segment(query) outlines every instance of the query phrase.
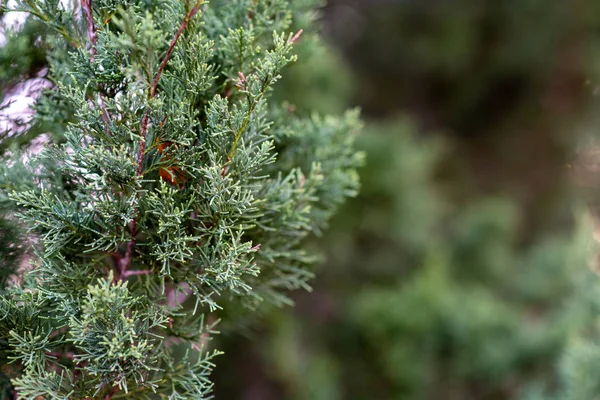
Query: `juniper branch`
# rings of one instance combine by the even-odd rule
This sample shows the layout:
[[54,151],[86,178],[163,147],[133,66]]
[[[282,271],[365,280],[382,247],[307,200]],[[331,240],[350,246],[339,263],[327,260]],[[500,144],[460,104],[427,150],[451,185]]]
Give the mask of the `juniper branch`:
[[[206,353],[214,319],[236,314],[234,308],[222,315],[220,309],[235,306],[247,311],[263,304],[285,304],[285,291],[307,286],[313,256],[304,252],[301,239],[323,227],[335,207],[356,189],[357,158],[352,149],[352,137],[359,122],[354,112],[343,117],[307,118],[279,111],[277,105],[268,104],[270,92],[286,65],[295,60],[291,46],[301,33],[289,34],[291,7],[286,0],[254,5],[251,18],[243,4],[214,0],[203,14],[203,23],[191,23],[204,3],[200,0],[189,1],[182,13],[180,0],[165,0],[157,10],[155,2],[120,2],[97,0],[81,0],[81,19],[54,1],[35,3],[56,31],[76,32],[82,43],[76,52],[62,53],[69,45],[52,51],[50,75],[57,84],[52,95],[69,106],[65,123],[54,129],[65,132],[66,143],[50,147],[24,171],[11,167],[17,177],[27,176],[25,184],[0,184],[0,197],[16,203],[23,221],[39,236],[40,253],[35,256],[32,276],[0,296],[0,341],[6,344],[0,355],[28,361],[12,381],[22,397],[101,399],[165,397],[200,400],[210,398],[212,387],[209,377],[217,351]],[[232,76],[240,70],[249,73],[247,82],[240,71],[240,96],[222,97],[223,86],[233,87]],[[98,112],[109,94],[112,117]],[[119,15],[100,29],[100,17],[107,21],[120,8]],[[48,116],[62,111],[53,106],[44,109]],[[226,170],[232,178],[222,179]],[[161,145],[150,146],[155,138]]]
[[87,24],[87,30],[90,41],[90,55],[91,61],[94,61],[94,57],[96,53],[97,34],[93,19],[92,0],[81,0],[81,4],[83,11]]
[[[148,97],[149,100],[155,96],[158,84],[161,76],[181,35],[184,32],[190,21],[196,14],[203,0],[197,0],[194,6],[185,17],[170,44],[150,87]],[[145,152],[145,147],[149,121],[149,106],[147,106],[141,124],[141,135],[138,156],[138,164],[136,173],[139,178],[143,175],[143,163]],[[127,251],[120,269],[120,273],[121,277],[128,274],[128,270],[130,266],[136,242],[137,228],[137,222],[135,216],[130,223],[130,231],[132,238],[128,244]]]
[[185,17],[180,26],[177,32],[171,42],[166,53],[166,54],[161,63],[158,71],[153,80],[150,90],[150,98],[154,97],[161,76],[181,35],[184,32],[190,21],[195,15],[199,9],[204,0],[197,0],[194,6],[190,11]]

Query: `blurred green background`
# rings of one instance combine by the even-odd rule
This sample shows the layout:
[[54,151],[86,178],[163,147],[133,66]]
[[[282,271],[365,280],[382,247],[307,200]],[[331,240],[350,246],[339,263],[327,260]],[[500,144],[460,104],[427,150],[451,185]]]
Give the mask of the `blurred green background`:
[[600,352],[592,341],[597,340],[598,292],[596,276],[589,267],[596,247],[592,238],[593,224],[581,194],[593,199],[596,176],[592,173],[585,193],[575,185],[571,166],[578,163],[577,147],[597,131],[595,90],[599,51],[600,5],[597,1],[493,0],[331,0],[320,14],[320,28],[326,42],[315,47],[315,37],[305,37],[299,51],[301,60],[291,68],[275,94],[303,113],[315,108],[332,112],[359,105],[366,123],[358,144],[368,160],[361,172],[362,192],[340,212],[327,233],[313,244],[324,253],[323,263],[317,268],[313,293],[296,293],[296,308],[269,312],[264,318],[247,326],[245,339],[226,334],[216,339],[225,351],[215,375],[217,398],[253,400],[424,399],[593,399],[600,395]]

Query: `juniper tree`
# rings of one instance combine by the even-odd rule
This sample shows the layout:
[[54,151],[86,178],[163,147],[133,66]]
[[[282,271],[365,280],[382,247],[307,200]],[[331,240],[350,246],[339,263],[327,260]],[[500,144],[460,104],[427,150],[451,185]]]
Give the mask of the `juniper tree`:
[[54,399],[135,398],[201,399],[211,397],[210,371],[218,351],[207,346],[219,317],[232,313],[254,313],[266,305],[290,305],[286,291],[308,287],[315,255],[302,246],[307,236],[320,233],[340,202],[357,191],[356,167],[361,163],[361,155],[353,150],[353,137],[361,125],[355,110],[341,116],[297,115],[290,105],[269,103],[269,95],[285,66],[294,61],[293,48],[303,31],[291,31],[292,16],[311,11],[312,2],[242,0],[238,1],[124,0],[84,0],[78,5],[51,0],[19,0],[13,10],[29,12],[52,31],[49,78],[55,87],[37,101],[35,123],[50,127],[54,139],[34,158],[14,153],[2,168],[0,199],[4,210],[15,210],[36,241],[30,265],[20,265],[18,256],[4,261],[5,271],[16,271],[0,296],[0,344],[5,397]]

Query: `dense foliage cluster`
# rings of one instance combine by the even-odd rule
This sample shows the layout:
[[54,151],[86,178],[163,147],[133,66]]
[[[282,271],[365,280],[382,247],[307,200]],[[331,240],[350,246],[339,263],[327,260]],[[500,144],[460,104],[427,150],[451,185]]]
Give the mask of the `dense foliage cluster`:
[[[353,150],[353,138],[360,126],[357,112],[351,111],[340,117],[296,113],[291,105],[267,101],[284,66],[294,61],[293,44],[313,35],[291,30],[293,21],[310,22],[313,2],[261,1],[119,1],[103,0],[70,4],[53,0],[22,0],[13,10],[28,12],[53,33],[43,41],[50,44],[48,78],[54,86],[37,101],[33,127],[48,129],[50,141],[38,156],[7,151],[0,175],[0,199],[6,223],[17,229],[14,211],[31,232],[26,238],[35,242],[30,264],[24,262],[20,245],[3,257],[4,288],[0,301],[0,350],[5,395],[22,398],[75,399],[157,398],[196,399],[211,397],[212,384],[208,376],[218,351],[208,349],[217,320],[231,311],[253,313],[265,304],[280,306],[290,303],[286,291],[307,287],[315,255],[304,248],[306,236],[320,233],[345,197],[355,195],[361,155]],[[0,239],[22,243],[26,239],[3,229]]]

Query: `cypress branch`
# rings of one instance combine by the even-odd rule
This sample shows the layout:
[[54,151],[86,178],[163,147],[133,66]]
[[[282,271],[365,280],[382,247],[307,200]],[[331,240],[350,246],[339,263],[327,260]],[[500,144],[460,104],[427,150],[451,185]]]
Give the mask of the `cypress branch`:
[[[55,104],[41,97],[37,114],[61,141],[52,141],[38,157],[28,162],[5,155],[12,167],[0,169],[0,199],[6,199],[8,213],[16,213],[37,239],[28,277],[0,294],[0,359],[14,366],[10,381],[19,398],[88,399],[148,399],[160,396],[176,399],[205,399],[213,397],[210,376],[218,352],[209,341],[217,334],[214,322],[239,312],[249,318],[263,307],[288,305],[287,291],[299,288],[307,289],[315,256],[304,249],[304,239],[319,232],[344,198],[357,192],[356,169],[362,160],[353,147],[353,138],[360,127],[356,112],[328,117],[298,115],[270,101],[270,94],[287,64],[297,60],[291,51],[301,32],[289,33],[294,6],[282,0],[265,3],[246,1],[233,4],[225,1],[183,3],[177,0],[146,1],[82,0],[80,14],[64,8],[54,0],[20,1],[14,10],[30,11],[56,33],[52,38],[57,44],[49,59]],[[293,129],[294,135],[286,137],[278,133]],[[18,276],[25,271],[13,269],[10,274]]]

